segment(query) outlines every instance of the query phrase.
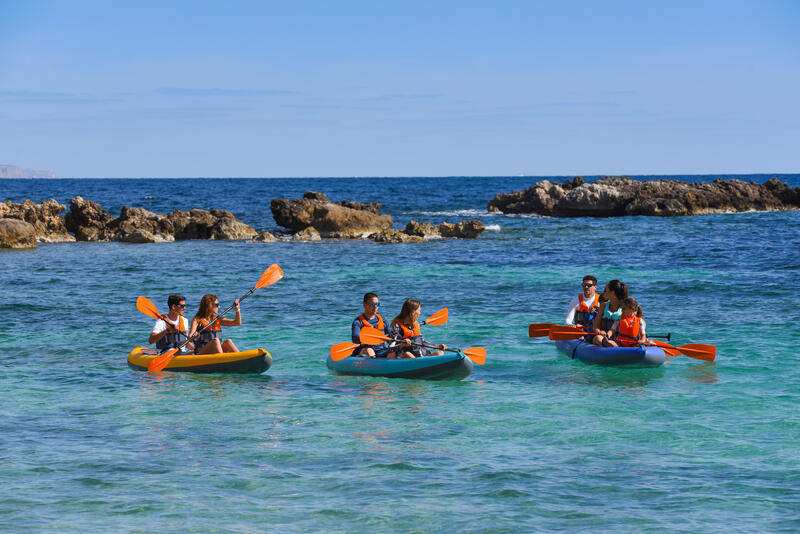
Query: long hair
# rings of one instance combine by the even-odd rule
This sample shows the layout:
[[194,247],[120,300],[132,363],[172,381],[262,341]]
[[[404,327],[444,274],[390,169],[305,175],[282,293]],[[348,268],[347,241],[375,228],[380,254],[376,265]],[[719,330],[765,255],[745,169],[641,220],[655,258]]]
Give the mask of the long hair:
[[413,299],[407,299],[403,304],[400,314],[393,319],[392,322],[401,323],[409,329],[413,329],[414,325],[414,321],[412,317],[413,313],[420,308],[420,302]]
[[216,295],[212,294],[206,294],[201,298],[198,311],[194,318],[201,319],[210,319],[214,314],[214,308],[213,304],[218,300]]
[[628,290],[627,285],[616,279],[608,282],[606,286],[615,296],[621,302],[628,297]]

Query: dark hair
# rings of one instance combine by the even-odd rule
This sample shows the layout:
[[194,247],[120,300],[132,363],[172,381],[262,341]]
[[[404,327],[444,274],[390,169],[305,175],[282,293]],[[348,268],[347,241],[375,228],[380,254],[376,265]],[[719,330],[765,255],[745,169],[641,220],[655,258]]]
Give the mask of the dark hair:
[[585,275],[582,280],[583,282],[587,281],[587,280],[592,282],[596,287],[597,283],[597,278],[591,275]]
[[620,281],[615,279],[608,282],[606,286],[617,298],[620,302],[627,298],[628,298],[628,289],[626,285]]
[[363,298],[363,302],[365,303],[369,301],[370,299],[374,298],[378,298],[378,295],[372,292],[366,292]]
[[172,294],[168,296],[168,298],[167,305],[168,303],[168,308],[170,308],[174,305],[178,305],[181,301],[185,301],[186,300],[184,296],[177,294]]
[[627,297],[621,301],[621,306],[632,309],[639,315],[641,308],[638,304],[635,298],[631,297]]

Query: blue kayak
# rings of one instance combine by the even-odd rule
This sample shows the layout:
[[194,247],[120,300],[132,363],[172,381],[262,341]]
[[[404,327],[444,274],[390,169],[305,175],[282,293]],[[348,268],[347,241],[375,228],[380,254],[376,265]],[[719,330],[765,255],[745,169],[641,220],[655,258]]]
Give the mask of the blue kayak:
[[588,363],[610,366],[652,367],[662,365],[666,359],[666,354],[662,348],[654,346],[612,347],[600,347],[580,339],[578,340],[566,340],[556,341],[557,348],[563,353],[572,358]]
[[329,355],[327,361],[327,367],[339,375],[358,375],[380,377],[440,380],[460,380],[470,375],[474,363],[466,356],[460,353],[450,353],[438,356],[428,356],[411,359],[399,359],[371,358],[352,356],[334,362]]

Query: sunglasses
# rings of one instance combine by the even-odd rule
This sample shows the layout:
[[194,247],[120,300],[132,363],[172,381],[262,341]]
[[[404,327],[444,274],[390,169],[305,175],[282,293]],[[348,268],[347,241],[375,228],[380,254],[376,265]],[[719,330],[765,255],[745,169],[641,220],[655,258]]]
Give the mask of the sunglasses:
[[583,282],[582,287],[588,288],[594,286],[594,284],[590,283],[584,283]]
[[371,303],[367,303],[367,305],[372,307],[376,307],[380,306],[380,303],[378,302],[372,303],[374,302],[369,302]]
[[213,306],[218,307],[219,307],[220,303],[219,305],[219,302],[215,302],[213,305]]
[[186,304],[177,304],[176,307],[180,308],[184,308],[184,309],[186,308]]

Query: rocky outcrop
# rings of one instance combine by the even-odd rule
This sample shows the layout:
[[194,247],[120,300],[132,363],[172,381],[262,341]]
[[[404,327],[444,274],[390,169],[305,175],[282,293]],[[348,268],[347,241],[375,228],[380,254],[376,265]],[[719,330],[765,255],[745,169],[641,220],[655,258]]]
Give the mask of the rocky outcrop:
[[374,241],[378,243],[410,243],[423,241],[426,239],[422,236],[412,235],[400,230],[389,229],[391,230],[384,230],[368,236]]
[[46,200],[39,204],[27,199],[21,203],[14,203],[7,201],[0,204],[0,218],[9,218],[22,220],[33,225],[37,242],[64,242],[75,241],[74,237],[69,234],[60,213],[66,210],[66,206],[53,199]]
[[304,241],[318,241],[322,239],[320,233],[314,227],[310,226],[306,228],[293,234],[292,238],[295,240]]
[[0,218],[0,248],[10,248],[15,249],[36,248],[36,231],[33,225],[21,219],[15,218]]
[[99,204],[91,201],[85,200],[80,196],[70,199],[70,211],[64,216],[64,220],[67,230],[73,233],[78,241],[98,241],[107,240],[105,232],[106,225],[113,219],[109,214],[107,210],[102,209]]
[[305,193],[302,199],[289,200],[284,198],[272,199],[270,208],[277,224],[296,232],[312,227],[324,238],[360,238],[392,227],[392,218],[388,215],[380,215],[380,204],[373,202],[366,204],[351,201],[331,202],[325,194],[311,191]]
[[461,221],[455,224],[444,222],[436,226],[429,223],[422,223],[412,220],[406,226],[404,233],[413,236],[419,236],[425,238],[437,237],[448,238],[467,238],[471,239],[476,238],[485,230],[485,226],[479,219],[472,219],[467,221]]
[[81,241],[117,241],[133,243],[146,243],[193,239],[232,240],[242,240],[252,238],[258,234],[253,228],[241,222],[229,211],[193,209],[188,211],[176,210],[166,215],[159,215],[142,208],[124,206],[118,218],[113,218],[96,203],[77,197],[70,200],[70,211],[65,217],[66,226]]
[[607,177],[590,184],[578,177],[558,185],[545,179],[525,190],[499,194],[487,203],[489,211],[499,211],[507,214],[532,213],[549,216],[566,217],[586,216],[599,217],[612,217],[628,215],[675,216],[726,212],[791,210],[800,209],[800,188],[790,188],[775,177],[763,184],[738,180],[727,180],[717,179],[710,183],[695,183],[672,180],[636,181],[626,177]]

